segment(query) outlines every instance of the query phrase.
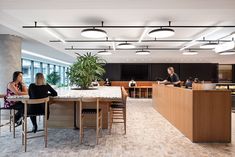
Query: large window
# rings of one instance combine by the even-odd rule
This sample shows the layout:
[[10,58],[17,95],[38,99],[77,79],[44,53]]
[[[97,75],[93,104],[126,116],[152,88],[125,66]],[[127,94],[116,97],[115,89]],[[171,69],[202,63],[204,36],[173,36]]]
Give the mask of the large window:
[[33,68],[31,64],[31,61],[29,60],[22,60],[22,68],[24,83],[25,81],[26,85],[28,85],[32,82],[31,78],[32,74],[32,68]]
[[67,77],[65,73],[65,70],[69,69],[68,68],[64,66],[51,64],[49,63],[44,63],[36,61],[34,61],[26,59],[22,59],[22,69],[24,82],[28,85],[33,82],[34,82],[34,80],[36,73],[41,72],[44,74],[44,75],[46,79],[47,75],[55,71],[59,73],[58,74],[60,77],[60,85],[67,85]]
[[34,77],[35,79],[35,75],[43,70],[41,70],[40,62],[34,62],[33,65],[34,65],[33,70],[34,68]]
[[49,71],[48,66],[48,64],[44,63],[42,65],[42,72],[45,78],[47,77]]

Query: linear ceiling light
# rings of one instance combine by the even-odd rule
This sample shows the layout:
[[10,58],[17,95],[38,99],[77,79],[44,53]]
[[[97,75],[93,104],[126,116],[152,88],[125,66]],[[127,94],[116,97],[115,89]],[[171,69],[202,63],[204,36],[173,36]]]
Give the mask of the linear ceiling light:
[[105,50],[101,51],[98,51],[97,54],[102,55],[109,55],[113,54],[109,51]]
[[50,60],[56,62],[63,63],[61,64],[71,65],[72,63],[67,62],[63,61],[53,58],[42,55],[29,51],[22,49],[22,53],[25,54],[33,56],[44,59]]
[[54,37],[61,41],[61,42],[65,43],[65,40],[56,33],[54,31],[50,30],[47,28],[43,29],[49,34]]
[[213,49],[219,44],[217,43],[213,43],[209,42],[209,43],[202,44],[200,47],[200,48],[205,49]]
[[91,28],[93,29],[85,29],[81,31],[81,35],[87,38],[103,38],[107,37],[107,35],[106,31],[105,31],[101,29]]
[[234,55],[235,53],[234,51],[227,51],[229,52],[223,52],[219,54],[221,55]]
[[124,42],[126,43],[122,43],[118,44],[118,46],[117,47],[121,49],[130,49],[135,48],[135,45],[134,45],[130,43]]
[[228,42],[221,44],[217,45],[215,48],[215,52],[218,53],[230,50],[234,48],[235,46],[235,42],[233,41],[229,42]]
[[136,54],[139,55],[149,55],[150,53],[150,51],[146,50],[140,50],[136,51]]
[[203,39],[201,38],[205,38],[210,35],[220,30],[221,28],[222,27],[217,27],[217,28],[207,33],[204,33],[197,38],[191,41],[186,45],[181,48],[180,51],[182,51],[191,47],[199,43],[196,41]]
[[144,37],[148,30],[148,28],[145,28],[138,41],[138,43],[141,43]]
[[226,51],[228,52],[223,52],[219,54],[221,55],[234,55],[235,53],[235,51]]

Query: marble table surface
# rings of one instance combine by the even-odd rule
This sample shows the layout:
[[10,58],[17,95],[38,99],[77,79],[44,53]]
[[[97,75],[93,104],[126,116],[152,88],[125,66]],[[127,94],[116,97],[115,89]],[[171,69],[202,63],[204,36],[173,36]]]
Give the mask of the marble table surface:
[[[122,99],[121,92],[121,88],[116,86],[109,87],[103,86],[99,86],[101,87],[92,88],[88,90],[86,90],[74,89],[70,87],[58,88],[55,90],[58,92],[58,96],[52,98],[55,100],[64,99],[68,99],[87,98],[95,98],[115,100],[120,100]],[[29,97],[28,95],[21,96],[15,95],[16,96],[12,96],[8,97],[9,100],[14,101],[20,101],[26,99],[30,98]]]

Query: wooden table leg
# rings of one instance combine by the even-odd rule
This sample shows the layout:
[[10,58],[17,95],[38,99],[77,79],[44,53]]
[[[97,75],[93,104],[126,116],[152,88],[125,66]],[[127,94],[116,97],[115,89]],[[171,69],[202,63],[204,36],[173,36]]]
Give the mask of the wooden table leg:
[[74,102],[74,130],[77,130],[78,128],[76,124],[77,115],[76,110],[77,106],[77,102],[75,100]]

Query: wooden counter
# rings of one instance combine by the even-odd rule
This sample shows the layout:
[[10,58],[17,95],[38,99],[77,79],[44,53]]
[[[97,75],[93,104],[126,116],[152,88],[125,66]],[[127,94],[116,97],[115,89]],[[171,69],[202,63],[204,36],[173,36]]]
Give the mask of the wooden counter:
[[153,84],[153,107],[169,121],[173,125],[192,141],[195,142],[231,142],[231,96],[229,91],[207,90],[193,90],[175,87],[172,87],[163,85]]

